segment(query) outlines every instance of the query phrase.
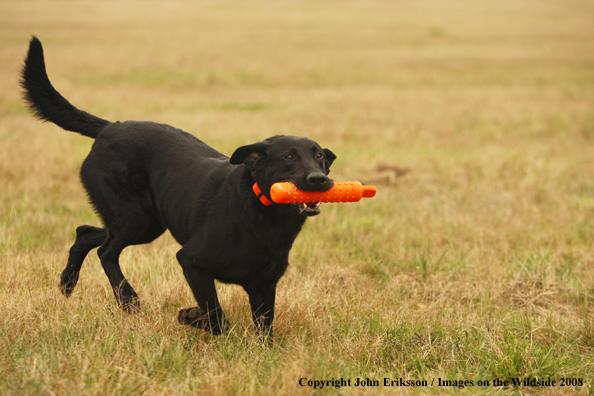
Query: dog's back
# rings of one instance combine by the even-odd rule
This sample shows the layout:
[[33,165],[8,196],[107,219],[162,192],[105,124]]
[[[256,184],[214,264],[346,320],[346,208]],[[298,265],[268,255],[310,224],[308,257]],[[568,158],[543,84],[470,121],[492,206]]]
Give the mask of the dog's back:
[[[191,235],[187,225],[193,221],[208,221],[201,214],[209,201],[215,200],[223,187],[221,182],[232,172],[238,173],[242,170],[229,163],[229,158],[190,134],[168,125],[144,121],[128,121],[108,125],[97,138],[89,154],[82,165],[80,174],[82,183],[87,191],[90,199],[107,227],[119,222],[122,217],[121,208],[126,206],[128,214],[124,218],[129,221],[131,212],[139,212],[139,217],[150,218],[152,224],[159,225],[158,229],[169,229],[176,240],[181,244],[185,244]],[[146,243],[156,233],[152,231],[147,238],[141,239],[139,243]],[[190,213],[194,214],[195,220],[188,218]]]

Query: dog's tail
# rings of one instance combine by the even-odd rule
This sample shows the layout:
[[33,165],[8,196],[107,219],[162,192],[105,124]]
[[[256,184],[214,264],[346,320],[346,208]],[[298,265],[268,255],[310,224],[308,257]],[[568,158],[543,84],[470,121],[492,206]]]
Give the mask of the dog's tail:
[[26,59],[21,71],[20,83],[23,89],[24,98],[29,108],[38,119],[52,122],[66,130],[76,132],[94,139],[111,122],[97,117],[78,109],[71,104],[59,93],[53,87],[47,75],[41,42],[34,36],[31,41]]

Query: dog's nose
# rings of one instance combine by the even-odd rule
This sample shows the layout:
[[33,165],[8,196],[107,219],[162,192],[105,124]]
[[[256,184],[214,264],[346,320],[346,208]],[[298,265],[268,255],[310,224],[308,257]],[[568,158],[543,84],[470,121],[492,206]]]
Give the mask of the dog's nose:
[[327,180],[327,176],[320,172],[310,174],[307,178],[307,182],[312,185],[317,186],[324,184]]

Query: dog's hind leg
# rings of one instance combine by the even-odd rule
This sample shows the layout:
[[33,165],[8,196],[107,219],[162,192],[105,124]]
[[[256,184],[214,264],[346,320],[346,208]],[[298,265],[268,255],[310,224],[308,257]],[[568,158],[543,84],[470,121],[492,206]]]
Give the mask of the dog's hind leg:
[[119,257],[121,253],[126,246],[148,243],[160,236],[166,229],[157,218],[149,216],[149,214],[133,216],[129,211],[127,218],[121,218],[127,220],[120,223],[126,225],[113,231],[112,228],[107,228],[107,236],[97,253],[100,258],[102,266],[109,280],[118,303],[123,310],[129,313],[137,313],[140,309],[140,303],[136,292],[126,279],[121,270],[119,262]]
[[124,248],[130,244],[113,237],[111,232],[108,231],[108,235],[105,241],[97,252],[104,270],[109,280],[115,296],[118,303],[123,310],[129,313],[135,313],[139,311],[140,305],[137,294],[122,273],[119,262],[119,257]]
[[89,251],[103,244],[107,236],[107,230],[104,228],[100,228],[88,225],[81,225],[76,230],[76,240],[70,250],[67,264],[61,275],[59,286],[61,292],[67,297],[71,295],[78,281],[81,267]]

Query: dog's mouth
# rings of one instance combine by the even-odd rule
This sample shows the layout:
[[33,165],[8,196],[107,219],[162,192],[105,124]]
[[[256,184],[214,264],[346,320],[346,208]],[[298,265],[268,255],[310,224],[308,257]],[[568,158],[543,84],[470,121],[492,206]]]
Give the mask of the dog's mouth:
[[316,202],[318,203],[308,203],[292,204],[293,207],[298,211],[300,215],[309,216],[314,216],[320,213],[320,208],[321,202]]

